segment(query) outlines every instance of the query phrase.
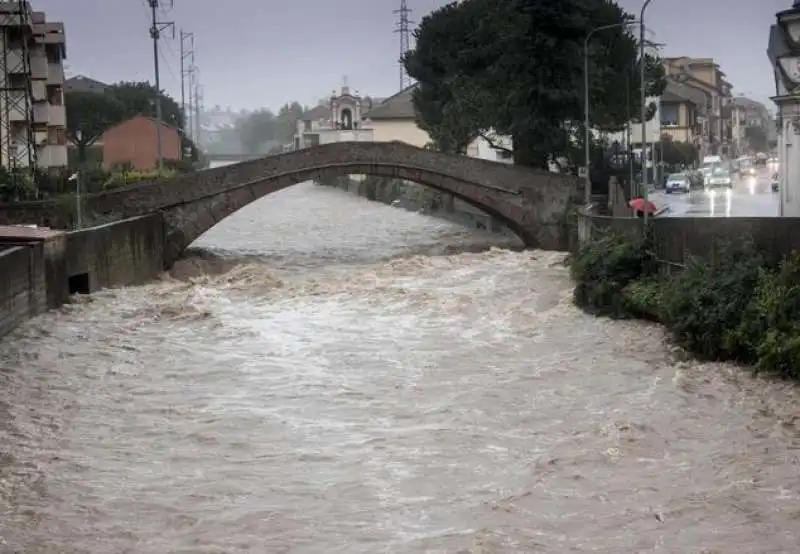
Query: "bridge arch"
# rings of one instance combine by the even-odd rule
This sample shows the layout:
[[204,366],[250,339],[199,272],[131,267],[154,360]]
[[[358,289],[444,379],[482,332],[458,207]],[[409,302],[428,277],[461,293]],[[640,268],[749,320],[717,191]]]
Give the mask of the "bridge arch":
[[[134,184],[84,197],[85,213],[110,217],[115,219],[161,213],[165,235],[165,266],[169,267],[193,241],[223,219],[259,198],[271,193],[308,180],[323,180],[350,174],[361,174],[401,179],[419,183],[461,199],[503,222],[522,239],[526,246],[561,251],[566,247],[565,219],[569,206],[581,200],[578,180],[574,177],[463,156],[433,152],[398,142],[338,142],[183,175],[169,179]],[[0,206],[0,222],[57,221],[64,208],[58,202],[46,201]]]
[[446,174],[395,163],[388,164],[380,163],[340,162],[312,168],[308,168],[240,184],[227,190],[224,194],[213,194],[162,209],[165,224],[166,240],[165,258],[168,266],[180,257],[181,253],[203,234],[244,207],[270,194],[307,181],[328,182],[338,177],[359,174],[414,182],[453,196],[483,211],[504,224],[530,246],[536,244],[535,237],[530,236],[522,222],[523,200],[516,191],[500,189],[487,189],[482,185],[460,181]]

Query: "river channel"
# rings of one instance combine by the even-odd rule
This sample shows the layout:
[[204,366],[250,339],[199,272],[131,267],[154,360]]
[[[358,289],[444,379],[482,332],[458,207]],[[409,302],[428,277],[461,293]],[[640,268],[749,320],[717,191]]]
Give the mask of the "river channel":
[[224,221],[201,239],[196,252],[162,280],[144,287],[100,292],[30,322],[0,341],[0,552],[25,554],[198,553],[320,554],[427,553],[788,553],[800,550],[800,396],[790,385],[759,379],[728,365],[677,361],[656,325],[590,318],[570,305],[570,282],[560,254],[514,250],[511,240],[370,202],[333,189],[303,184],[263,199]]

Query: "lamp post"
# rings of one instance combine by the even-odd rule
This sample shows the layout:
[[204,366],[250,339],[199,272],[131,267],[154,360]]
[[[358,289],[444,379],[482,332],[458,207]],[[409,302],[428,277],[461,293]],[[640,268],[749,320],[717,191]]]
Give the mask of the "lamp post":
[[589,53],[588,49],[591,38],[598,32],[611,29],[626,27],[638,24],[640,23],[635,20],[620,23],[605,25],[597,27],[588,32],[584,41],[584,136],[585,159],[584,170],[585,175],[584,188],[584,200],[587,206],[591,200],[590,153],[590,115],[589,92]]
[[772,99],[778,109],[778,143],[779,167],[778,171],[779,191],[779,216],[800,217],[800,162],[800,0],[794,0],[792,8],[776,13],[776,24],[771,25],[767,54],[774,69],[776,90],[776,95]]
[[645,35],[645,12],[652,0],[645,0],[641,9],[639,21],[640,25],[640,78],[641,122],[642,160],[642,174],[643,196],[645,209],[643,215],[644,223],[646,228],[648,220],[648,209],[647,211],[649,193],[647,185],[646,157],[646,152],[644,146],[646,143],[646,130],[647,126],[646,117],[647,108],[646,103],[646,90]]
[[[84,165],[82,158],[79,162],[79,166],[77,171],[69,177],[68,181],[75,181],[76,185],[75,205],[76,207],[76,229],[82,229],[82,202],[81,200],[83,171]],[[75,133],[78,143],[80,143],[82,139],[82,131],[79,130]],[[80,152],[84,152],[83,148]]]

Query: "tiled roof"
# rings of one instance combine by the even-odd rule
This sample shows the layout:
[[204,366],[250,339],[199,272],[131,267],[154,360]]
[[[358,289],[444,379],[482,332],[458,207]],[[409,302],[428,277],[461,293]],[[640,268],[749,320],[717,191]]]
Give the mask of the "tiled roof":
[[300,121],[313,121],[325,118],[330,117],[331,113],[330,107],[320,104],[302,114],[300,117]]
[[65,90],[68,92],[72,91],[81,92],[96,92],[100,93],[105,91],[110,85],[82,75],[77,75],[77,76],[67,79],[64,84]]
[[689,102],[699,107],[704,107],[706,104],[706,96],[703,91],[686,83],[679,83],[669,79],[668,78],[666,88],[661,98],[661,102]]
[[415,84],[386,99],[364,115],[365,119],[375,120],[398,119],[416,119],[416,113],[413,104],[413,93],[417,85]]

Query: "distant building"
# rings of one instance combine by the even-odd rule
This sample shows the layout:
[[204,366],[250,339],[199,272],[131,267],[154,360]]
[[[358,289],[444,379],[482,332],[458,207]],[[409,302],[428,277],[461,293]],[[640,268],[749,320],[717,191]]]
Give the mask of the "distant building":
[[67,166],[66,114],[63,95],[64,77],[63,63],[66,58],[66,42],[63,22],[47,22],[45,13],[32,10],[29,2],[0,2],[0,49],[5,49],[0,55],[4,61],[4,67],[0,71],[2,93],[0,113],[5,121],[0,122],[0,165],[7,167],[25,167],[33,160],[40,169],[57,169]]
[[109,88],[108,84],[96,80],[82,75],[77,75],[66,80],[64,84],[65,92],[79,92],[102,93]]
[[733,97],[733,140],[739,147],[742,152],[755,148],[747,142],[748,128],[761,128],[768,142],[777,140],[774,119],[765,105],[761,103],[743,96]]
[[[372,130],[373,140],[378,142],[399,141],[422,148],[433,142],[429,134],[418,126],[415,108],[413,102],[413,94],[418,85],[414,84],[385,100],[364,114],[365,125]],[[465,153],[469,156],[504,163],[511,163],[513,159],[513,145],[510,137],[500,136],[491,136],[491,141],[479,136],[469,144]],[[495,149],[492,144],[499,147]]]
[[374,141],[372,129],[365,124],[362,116],[363,112],[371,108],[374,101],[368,98],[362,98],[357,91],[352,94],[348,85],[343,85],[338,95],[335,90],[327,101],[303,113],[298,119],[293,144],[295,149],[335,142],[350,141]]
[[182,159],[181,140],[181,134],[179,129],[165,123],[160,123],[154,118],[141,115],[122,122],[108,129],[103,135],[101,141],[103,166],[108,169],[116,165],[131,164],[135,170],[143,171],[156,169],[158,165],[157,138],[157,129],[160,124],[161,130],[162,155],[164,160],[178,160]]

